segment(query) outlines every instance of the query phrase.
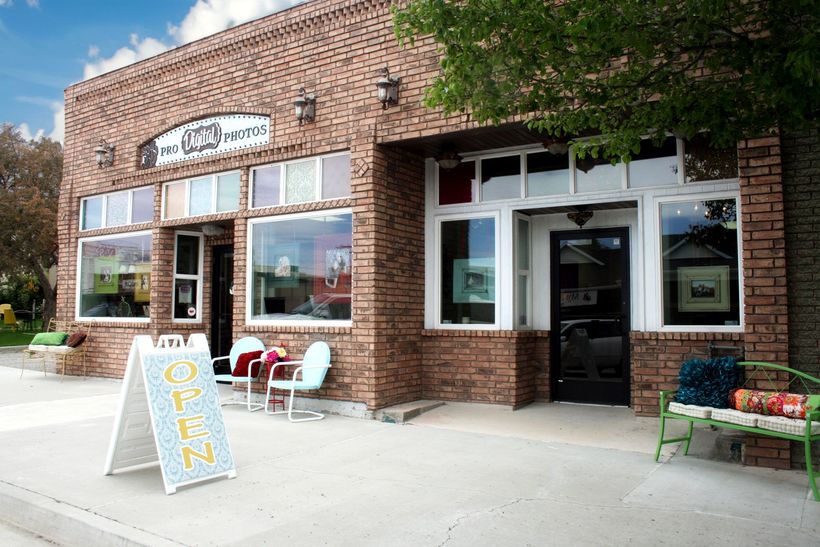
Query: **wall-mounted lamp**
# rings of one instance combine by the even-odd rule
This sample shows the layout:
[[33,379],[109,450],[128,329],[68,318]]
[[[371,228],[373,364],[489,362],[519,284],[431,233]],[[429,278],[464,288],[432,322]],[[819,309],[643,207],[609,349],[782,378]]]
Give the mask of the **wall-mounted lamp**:
[[115,146],[106,142],[103,138],[94,150],[96,157],[96,162],[99,167],[109,167],[113,165],[114,161],[114,154]]
[[376,82],[378,100],[382,103],[383,109],[387,109],[390,104],[396,104],[398,99],[398,86],[401,78],[394,76],[390,76],[389,69],[385,66],[381,71],[383,76]]
[[549,137],[544,140],[543,145],[546,150],[550,153],[554,155],[563,155],[568,153],[569,146],[566,140],[554,137]]
[[446,147],[439,155],[434,158],[441,168],[447,170],[453,169],[461,163],[462,157],[455,152],[452,148]]
[[315,93],[306,93],[304,88],[299,88],[299,95],[294,103],[296,117],[300,124],[311,122],[314,120],[315,114]]

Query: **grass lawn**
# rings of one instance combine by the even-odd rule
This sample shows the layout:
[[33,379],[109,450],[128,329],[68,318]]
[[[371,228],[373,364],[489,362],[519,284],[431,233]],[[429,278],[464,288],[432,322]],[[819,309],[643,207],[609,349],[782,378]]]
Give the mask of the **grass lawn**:
[[4,327],[0,324],[0,347],[17,346],[21,346],[28,345],[35,334],[41,331],[42,325],[42,320],[34,320],[34,330],[30,332],[29,331],[23,332],[21,330],[13,331],[8,327]]

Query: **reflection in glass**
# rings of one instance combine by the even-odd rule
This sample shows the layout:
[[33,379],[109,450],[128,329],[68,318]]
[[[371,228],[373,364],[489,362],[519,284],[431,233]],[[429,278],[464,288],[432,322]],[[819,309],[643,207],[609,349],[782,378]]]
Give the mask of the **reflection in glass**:
[[216,212],[234,211],[239,209],[240,189],[240,172],[228,173],[230,174],[220,175],[217,178],[217,195]]
[[350,195],[350,187],[351,167],[349,154],[340,155],[322,158],[322,199],[328,199],[346,197]]
[[198,275],[199,263],[199,259],[200,237],[181,234],[177,236],[176,263],[176,274]]
[[481,160],[481,201],[488,201],[521,197],[521,161],[519,155]]
[[173,319],[195,319],[198,315],[197,305],[198,299],[198,279],[175,279],[174,286],[174,310]]
[[441,223],[441,323],[446,324],[495,324],[495,274],[496,268],[495,245],[495,220],[490,218],[447,221]]
[[556,155],[546,152],[527,154],[527,196],[536,196],[564,194],[569,193],[569,154]]
[[439,184],[439,205],[445,205],[463,203],[470,203],[474,201],[473,193],[475,176],[475,161],[467,161],[461,163],[454,168],[446,170],[442,168],[438,168]]
[[739,283],[736,200],[730,198],[715,200],[667,203],[661,204],[661,219],[663,282],[663,316],[665,325],[739,325],[740,314],[739,303]]
[[279,205],[280,201],[280,187],[281,165],[259,168],[253,170],[253,207],[262,207]]
[[208,177],[191,180],[190,185],[190,195],[189,216],[194,216],[207,214],[211,213],[212,195],[212,177]]
[[352,244],[352,213],[342,213],[262,222],[252,224],[252,265],[251,315],[253,320],[351,320]]
[[642,141],[640,153],[635,156],[628,164],[629,188],[678,185],[677,143],[675,137],[668,137],[660,147],[648,140]]
[[80,290],[79,315],[85,318],[102,317],[147,317],[150,303],[151,234],[121,236],[80,242],[80,256],[79,281]]
[[102,217],[103,197],[96,197],[83,200],[83,213],[82,230],[88,230],[102,227]]
[[187,183],[183,182],[172,183],[165,186],[164,219],[180,218],[185,216],[185,203],[186,199],[185,192]]
[[684,162],[685,182],[691,182],[728,179],[738,178],[738,165],[737,150],[734,146],[727,148],[714,148],[708,145],[708,141],[704,135],[696,135],[693,139],[684,143]]
[[612,165],[609,160],[598,158],[593,158],[587,157],[582,159],[577,159],[575,172],[576,178],[576,191],[580,193],[585,192],[591,192],[620,189],[622,185],[621,175],[623,166],[619,163]]
[[149,187],[133,191],[132,196],[132,209],[131,222],[136,223],[149,222],[153,220],[153,208],[154,192],[153,187]]

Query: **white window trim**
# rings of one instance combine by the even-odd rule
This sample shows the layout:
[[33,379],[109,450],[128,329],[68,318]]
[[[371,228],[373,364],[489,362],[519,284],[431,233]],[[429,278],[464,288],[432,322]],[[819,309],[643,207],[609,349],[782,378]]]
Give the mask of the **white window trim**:
[[[307,157],[252,167],[250,171],[250,177],[248,205],[248,209],[258,209],[291,205],[302,203],[310,203],[326,201],[337,199],[342,199],[350,195],[330,198],[323,198],[323,159],[341,156],[350,156],[351,154],[349,150],[342,151],[318,156]],[[303,202],[286,203],[286,175],[288,165],[308,162],[309,161],[315,161],[314,195],[316,199]],[[255,175],[257,170],[272,168],[279,167],[279,178],[280,184],[279,190],[278,203],[258,206],[254,205],[255,189]]]
[[[214,214],[229,213],[241,210],[238,205],[236,209],[231,209],[223,211],[216,211],[218,188],[218,181],[219,177],[227,175],[236,174],[240,175],[239,187],[241,195],[241,170],[234,170],[188,177],[188,178],[169,181],[163,183],[161,189],[161,209],[160,220],[177,220],[185,218],[195,218]],[[191,181],[206,178],[211,178],[211,202],[210,211],[206,213],[194,215],[190,215],[190,189]],[[184,215],[180,217],[166,218],[167,187],[178,183],[184,183],[185,187],[185,194]]]
[[[138,223],[133,222],[133,194],[138,191],[142,191],[148,189],[153,189],[153,185],[147,186],[88,196],[81,198],[79,221],[79,230],[80,232],[106,228],[117,228],[134,224],[141,224],[153,221],[153,205],[152,208],[152,218],[146,221],[142,221]],[[126,223],[111,226],[108,222],[108,201],[109,197],[118,194],[127,194],[128,202],[127,206]],[[101,201],[100,226],[88,228],[83,228],[83,222],[85,218],[86,209],[88,201],[99,198]]]
[[[467,213],[448,215],[439,215],[434,218],[435,226],[435,236],[433,250],[434,258],[433,263],[434,269],[433,298],[434,306],[432,322],[435,329],[450,330],[499,330],[501,326],[501,305],[502,299],[508,299],[512,294],[502,294],[502,288],[506,286],[503,278],[505,274],[499,266],[502,248],[501,243],[501,232],[500,211],[477,211],[471,214]],[[490,218],[494,219],[495,291],[496,299],[494,303],[494,323],[490,324],[447,324],[441,322],[441,289],[442,285],[441,228],[443,222],[463,220],[477,220]]]
[[[82,256],[82,243],[104,240],[118,239],[137,236],[152,235],[151,230],[142,230],[140,231],[128,232],[116,234],[87,237],[78,239],[77,244],[77,250],[75,286],[75,310],[74,315],[76,320],[95,322],[150,323],[151,317],[88,317],[80,315],[81,294]],[[152,253],[153,251],[153,239],[152,241]]]
[[[252,311],[253,305],[253,265],[252,261],[253,251],[253,232],[257,224],[261,224],[298,219],[322,217],[344,214],[353,215],[352,208],[341,208],[339,209],[329,209],[307,212],[253,218],[248,220],[246,254],[246,275],[245,284],[246,290],[245,319],[246,325],[272,326],[351,327],[353,322],[352,317],[348,320],[305,320],[283,319],[276,320],[254,319]],[[351,290],[351,316],[353,311],[352,303],[354,296]],[[351,258],[355,261],[355,252]],[[351,274],[353,270],[351,266]]]
[[[533,278],[532,274],[533,268],[532,237],[532,223],[529,216],[514,212],[513,217],[514,228],[513,226],[513,269],[514,273],[513,280],[513,325],[516,330],[533,330]],[[519,262],[520,258],[519,253],[520,233],[518,227],[519,220],[527,223],[527,241],[528,269],[519,269]],[[518,277],[523,275],[526,276],[526,289],[527,293],[526,308],[526,325],[522,325],[519,320],[520,314],[518,307],[520,294],[520,290]]]
[[[203,232],[176,231],[175,235],[172,290],[173,292],[172,297],[171,318],[173,323],[202,323],[203,278],[204,254],[204,239]],[[173,316],[177,298],[176,283],[176,279],[193,280],[197,281],[196,315],[192,318],[174,318]],[[198,239],[198,274],[177,274],[178,240],[180,235],[195,237]]]
[[[659,332],[716,332],[741,333],[745,331],[745,278],[743,265],[742,226],[741,201],[739,191],[731,192],[695,193],[683,195],[656,197],[652,202],[653,212],[652,222],[655,227],[653,249],[655,257],[647,257],[652,263],[651,269],[655,278],[654,282],[658,297],[656,305],[652,311],[656,314],[652,330]],[[664,325],[663,312],[664,301],[663,284],[661,205],[671,203],[713,200],[717,199],[732,199],[736,200],[737,228],[736,232],[738,253],[738,288],[739,324],[730,326],[720,325]]]

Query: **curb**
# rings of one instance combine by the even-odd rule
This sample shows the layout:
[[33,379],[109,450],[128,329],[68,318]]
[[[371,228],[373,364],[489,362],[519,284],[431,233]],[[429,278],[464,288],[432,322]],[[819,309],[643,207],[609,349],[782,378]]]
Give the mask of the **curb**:
[[62,545],[81,545],[91,547],[108,547],[113,545],[126,547],[155,546],[173,546],[178,547],[182,544],[140,529],[134,528],[85,510],[4,482],[0,482],[0,514],[5,521]]

